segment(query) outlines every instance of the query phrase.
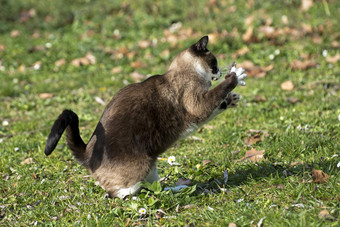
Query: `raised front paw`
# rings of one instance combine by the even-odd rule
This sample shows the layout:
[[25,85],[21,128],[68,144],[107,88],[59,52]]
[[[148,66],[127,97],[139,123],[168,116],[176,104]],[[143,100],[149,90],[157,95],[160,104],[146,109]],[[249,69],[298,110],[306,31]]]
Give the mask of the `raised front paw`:
[[247,74],[245,74],[245,70],[241,67],[237,68],[234,66],[233,66],[230,71],[231,72],[235,72],[236,75],[238,80],[238,84],[242,86],[245,86],[246,84],[244,80],[247,76]]
[[239,101],[240,97],[238,94],[231,92],[230,92],[222,103],[221,103],[219,108],[222,109],[233,108],[237,106],[237,102]]

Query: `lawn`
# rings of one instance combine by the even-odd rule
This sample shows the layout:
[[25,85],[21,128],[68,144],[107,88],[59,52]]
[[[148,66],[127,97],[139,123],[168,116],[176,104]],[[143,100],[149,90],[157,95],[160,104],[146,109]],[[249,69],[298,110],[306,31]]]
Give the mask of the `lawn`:
[[[308,1],[289,0],[279,1],[230,0],[220,1],[159,1],[143,0],[139,1],[49,0],[18,0],[14,1],[1,1],[0,20],[0,226],[50,225],[115,226],[326,226],[339,226],[340,206],[340,126],[340,1],[332,0]],[[204,35],[210,35],[209,49],[217,56],[221,68],[225,69],[234,60],[248,72],[245,87],[237,87],[234,91],[242,95],[238,108],[229,109],[187,138],[178,142],[158,158],[159,177],[164,178],[161,184],[145,185],[145,189],[135,198],[109,199],[104,191],[81,165],[75,161],[63,138],[52,155],[46,157],[43,152],[47,136],[54,121],[63,109],[70,108],[79,115],[81,135],[85,142],[89,139],[107,103],[118,90],[129,84],[139,82],[152,75],[164,73],[175,55],[195,42]],[[162,190],[185,182],[189,187],[178,192]],[[176,158],[177,165],[170,165],[167,160],[171,155]],[[222,80],[212,83],[215,87]],[[228,182],[224,176],[228,172]]]

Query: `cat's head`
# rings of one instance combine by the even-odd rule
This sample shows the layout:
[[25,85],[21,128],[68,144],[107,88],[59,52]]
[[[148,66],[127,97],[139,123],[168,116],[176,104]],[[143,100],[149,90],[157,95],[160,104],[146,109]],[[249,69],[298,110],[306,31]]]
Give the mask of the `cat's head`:
[[206,81],[217,80],[220,78],[222,74],[218,66],[217,58],[207,49],[207,45],[209,40],[208,36],[204,36],[197,42],[177,56],[172,63],[169,68],[169,70],[173,68],[185,68],[185,70],[190,70],[195,72],[204,78]]

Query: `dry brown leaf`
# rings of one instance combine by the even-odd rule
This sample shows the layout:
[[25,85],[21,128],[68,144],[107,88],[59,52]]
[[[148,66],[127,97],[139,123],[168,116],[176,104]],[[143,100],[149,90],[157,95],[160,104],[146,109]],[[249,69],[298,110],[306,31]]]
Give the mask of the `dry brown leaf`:
[[294,162],[290,164],[290,166],[303,165],[305,164],[302,162]]
[[316,34],[315,33],[312,37],[312,42],[316,44],[321,44],[323,41],[322,37],[320,35]]
[[23,10],[20,15],[20,20],[19,18],[20,23],[23,23],[28,21],[28,20],[36,15],[36,13],[35,9],[31,8],[33,9],[27,10]]
[[96,57],[90,52],[88,52],[85,57],[86,58],[89,60],[90,64],[95,64],[96,62]]
[[41,99],[46,99],[50,98],[54,96],[52,93],[40,93],[39,96]]
[[303,70],[314,67],[318,64],[312,60],[307,60],[303,61],[299,60],[293,60],[295,61],[291,62],[290,67],[291,65],[292,69],[296,70],[301,69]]
[[61,67],[62,65],[66,64],[66,60],[62,58],[63,59],[60,59],[55,62],[55,66],[57,67]]
[[25,160],[20,163],[22,164],[30,164],[34,163],[33,159],[32,158],[29,158],[25,159]]
[[35,30],[34,31],[32,35],[32,37],[36,39],[39,38],[40,38],[40,34],[38,30],[37,29]]
[[88,52],[84,57],[78,58],[75,59],[71,61],[71,64],[76,67],[82,66],[85,65],[85,66],[91,64],[92,64],[92,65],[96,63],[96,57],[90,52]]
[[238,226],[234,223],[230,223],[229,222],[228,227],[236,227]]
[[141,82],[144,78],[145,80],[145,76],[144,75],[139,73],[135,71],[130,74],[130,75],[132,79],[136,82]]
[[253,26],[249,26],[245,33],[242,35],[242,38],[244,42],[248,42],[252,41],[253,37],[254,30]]
[[259,33],[263,33],[265,37],[269,39],[276,38],[279,34],[279,33],[275,31],[274,27],[270,26],[266,26],[268,25],[264,26],[261,26],[258,30]]
[[233,54],[232,53],[232,58],[236,59],[237,58],[240,56],[242,56],[246,54],[250,51],[248,47],[244,47],[238,50]]
[[318,216],[319,216],[320,219],[324,219],[332,221],[337,219],[336,218],[329,214],[328,210],[324,209],[325,210],[321,210]]
[[336,55],[327,57],[326,60],[328,63],[333,63],[333,64],[339,61],[340,61],[340,55],[338,52]]
[[313,0],[302,0],[301,3],[300,9],[303,11],[306,11],[313,6]]
[[248,136],[245,141],[245,144],[249,146],[252,146],[250,145],[255,144],[260,141],[263,141],[264,137],[267,137],[269,135],[268,132],[262,130],[258,130],[250,129],[248,132]]
[[253,101],[257,103],[264,102],[268,101],[267,100],[266,97],[258,96],[260,95],[255,95]]
[[254,19],[254,15],[252,15],[248,16],[245,20],[245,25],[247,26],[251,26],[249,25],[253,24]]
[[281,84],[281,89],[287,91],[292,91],[294,89],[294,85],[292,81],[286,81]]
[[5,44],[0,44],[0,52],[4,51],[6,48]]
[[245,156],[238,160],[241,161],[248,161],[257,162],[261,161],[264,157],[264,154],[265,150],[261,150],[259,151],[254,148],[253,149],[246,151],[246,152]]
[[182,209],[190,209],[194,208],[194,205],[192,204],[188,204],[184,206],[183,205]]
[[272,64],[263,67],[259,66],[255,66],[254,63],[248,60],[247,60],[237,65],[245,69],[246,73],[249,77],[260,78],[262,78],[266,76],[267,72],[268,72],[274,68],[274,65]]
[[203,164],[204,167],[206,165],[213,162],[209,160],[203,160],[202,164]]
[[332,47],[336,48],[340,48],[340,43],[338,41],[334,40],[333,40],[331,44]]
[[119,67],[116,67],[112,68],[111,72],[112,74],[116,74],[122,72],[122,68],[118,66]]
[[11,37],[14,37],[12,38],[20,36],[20,34],[21,34],[19,30],[12,30],[11,33]]
[[131,67],[136,69],[139,68],[145,67],[146,65],[144,62],[140,61],[133,61],[135,62],[131,62],[130,65]]
[[312,172],[313,183],[326,183],[330,177],[330,176],[325,173],[321,170],[319,170],[313,169]]
[[170,56],[170,51],[167,49],[166,49],[160,53],[160,56],[164,59],[168,59]]
[[147,40],[141,40],[141,42],[140,40],[138,44],[140,48],[145,49],[149,47],[150,46],[150,42]]

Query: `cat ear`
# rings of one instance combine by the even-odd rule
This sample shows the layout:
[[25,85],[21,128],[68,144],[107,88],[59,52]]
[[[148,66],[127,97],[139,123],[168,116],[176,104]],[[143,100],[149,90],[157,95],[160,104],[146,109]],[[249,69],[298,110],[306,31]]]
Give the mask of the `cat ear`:
[[208,51],[207,48],[208,40],[209,40],[208,36],[206,36],[202,37],[196,44],[194,44],[196,50],[199,51],[204,51],[204,52]]

